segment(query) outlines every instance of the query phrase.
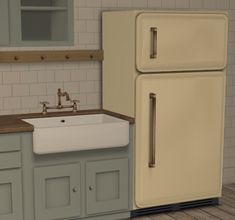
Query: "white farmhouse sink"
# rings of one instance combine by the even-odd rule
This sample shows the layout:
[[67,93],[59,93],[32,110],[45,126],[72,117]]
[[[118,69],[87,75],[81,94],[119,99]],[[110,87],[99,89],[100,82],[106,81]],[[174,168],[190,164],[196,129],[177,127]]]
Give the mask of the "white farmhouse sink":
[[39,154],[44,154],[75,151],[94,149],[98,149],[116,147],[120,147],[128,145],[129,141],[129,122],[118,118],[103,114],[95,114],[93,115],[80,115],[76,116],[54,117],[43,118],[25,119],[21,119],[24,121],[33,125],[34,126],[33,139],[33,149],[34,153]]

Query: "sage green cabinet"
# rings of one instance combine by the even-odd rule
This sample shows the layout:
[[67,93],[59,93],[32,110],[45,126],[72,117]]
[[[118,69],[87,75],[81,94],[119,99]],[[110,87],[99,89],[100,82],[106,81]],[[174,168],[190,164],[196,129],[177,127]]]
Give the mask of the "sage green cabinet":
[[[10,20],[4,20],[4,24],[4,28],[9,27],[8,34],[10,33],[10,39],[8,38],[9,42],[6,41],[7,37],[8,36],[0,37],[0,44],[2,40],[6,45],[7,43],[11,46],[55,46],[72,45],[74,36],[74,13],[73,0],[10,0],[6,0],[5,7],[8,6],[8,11],[3,13],[9,13]],[[5,14],[3,18],[7,17]],[[7,26],[5,23],[9,23]]]
[[9,44],[9,9],[8,0],[1,0],[0,3],[0,45],[4,45],[4,46]]
[[35,220],[46,220],[61,219],[65,219],[73,217],[77,217],[80,215],[81,203],[80,175],[80,163],[74,164],[40,167],[34,168],[34,187],[35,193]]
[[87,185],[86,191],[87,197],[86,202],[87,214],[95,214],[105,212],[109,212],[128,209],[128,194],[129,190],[128,181],[129,176],[128,171],[128,159],[124,158],[125,159],[119,159],[107,160],[101,161],[87,162],[86,167],[86,181]]
[[5,220],[23,220],[22,196],[22,186],[21,173],[21,169],[18,169],[14,170],[10,170],[0,171],[0,219]]

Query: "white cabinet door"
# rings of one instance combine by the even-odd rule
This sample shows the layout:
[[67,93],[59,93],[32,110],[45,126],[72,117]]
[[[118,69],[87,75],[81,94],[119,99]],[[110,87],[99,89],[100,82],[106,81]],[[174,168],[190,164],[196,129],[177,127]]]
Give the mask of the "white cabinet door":
[[[208,198],[220,197],[221,189],[223,146],[225,83],[225,72],[203,72],[197,73],[159,74],[139,75],[137,79],[136,98],[136,130],[135,141],[136,145],[135,178],[135,198],[136,206],[140,208],[197,200]],[[150,122],[156,123],[156,128],[153,134],[155,141],[154,148],[150,148],[152,138],[150,136],[152,127]],[[156,100],[152,99],[150,103],[150,94],[155,94]],[[155,159],[155,167],[153,164],[153,159]]]
[[227,46],[227,42],[228,22],[225,14],[215,14],[211,13],[205,14],[201,13],[195,14],[197,13],[173,13],[165,12],[163,13],[142,13],[137,16],[136,47],[136,55],[137,69],[141,72],[183,71],[196,70],[211,70],[222,69],[226,66]]

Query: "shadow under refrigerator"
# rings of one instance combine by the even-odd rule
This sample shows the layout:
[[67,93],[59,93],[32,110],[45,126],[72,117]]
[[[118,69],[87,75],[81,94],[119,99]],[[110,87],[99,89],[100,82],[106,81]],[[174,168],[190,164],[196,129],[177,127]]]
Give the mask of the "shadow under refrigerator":
[[112,111],[135,118],[134,132],[133,185],[133,216],[161,210],[167,210],[167,205],[180,204],[185,207],[209,204],[214,204],[221,195],[223,158],[224,119],[226,68],[227,52],[227,42],[228,22],[226,13],[215,11],[206,12],[180,11],[115,11],[103,13],[103,47],[104,51],[103,74],[103,108]]

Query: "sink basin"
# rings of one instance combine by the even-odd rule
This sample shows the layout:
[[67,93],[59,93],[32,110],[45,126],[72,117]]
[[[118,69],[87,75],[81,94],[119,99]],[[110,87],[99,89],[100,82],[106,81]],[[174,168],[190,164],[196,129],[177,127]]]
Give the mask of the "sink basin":
[[122,147],[128,145],[129,141],[129,122],[121,119],[104,114],[96,114],[92,115],[80,115],[76,116],[54,117],[43,118],[23,119],[22,120],[34,126],[33,139],[33,149],[34,153],[39,154],[44,154],[64,152],[77,151],[95,149],[109,148],[116,147]]

